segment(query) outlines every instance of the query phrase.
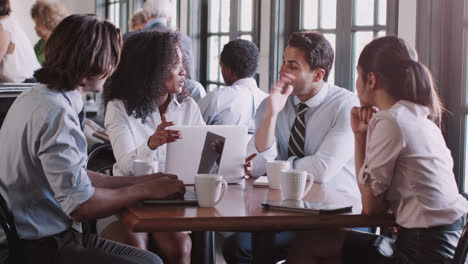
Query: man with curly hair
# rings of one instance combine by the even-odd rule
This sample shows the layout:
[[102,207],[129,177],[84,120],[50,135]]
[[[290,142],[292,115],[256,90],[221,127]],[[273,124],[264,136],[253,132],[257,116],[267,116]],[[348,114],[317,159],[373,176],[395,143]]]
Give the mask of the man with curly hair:
[[253,42],[241,39],[237,39],[231,41],[225,45],[220,55],[220,66],[224,81],[229,87],[218,89],[209,93],[207,96],[199,100],[198,103],[205,122],[210,125],[244,125],[248,126],[249,131],[255,132],[255,117],[257,108],[260,104],[268,95],[259,89],[254,78],[258,66],[259,50]]
[[34,45],[34,50],[36,54],[38,60],[41,65],[45,62],[44,48],[45,44],[55,27],[68,15],[68,11],[62,3],[53,1],[39,0],[32,6],[31,11],[31,15],[35,23],[35,27],[36,33],[41,39]]

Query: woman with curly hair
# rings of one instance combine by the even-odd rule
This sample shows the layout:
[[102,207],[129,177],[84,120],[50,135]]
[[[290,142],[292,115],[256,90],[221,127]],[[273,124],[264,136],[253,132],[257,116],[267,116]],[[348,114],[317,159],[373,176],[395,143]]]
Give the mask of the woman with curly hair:
[[38,60],[41,65],[43,64],[45,59],[44,50],[45,43],[49,38],[52,32],[57,25],[67,16],[68,16],[68,12],[63,4],[59,2],[43,0],[39,0],[31,7],[31,15],[35,23],[35,28],[36,32],[40,39],[34,46],[34,50],[36,54]]
[[[123,47],[120,63],[104,89],[104,101],[106,106],[105,123],[106,130],[109,136],[117,162],[114,166],[114,175],[132,175],[132,164],[134,159],[158,161],[159,171],[164,171],[166,155],[166,144],[181,138],[180,131],[169,129],[173,125],[203,125],[204,123],[198,106],[194,100],[186,95],[183,89],[185,78],[185,73],[180,45],[180,35],[175,32],[141,31],[133,35],[126,40]],[[104,229],[100,236],[140,248],[158,252],[162,256],[166,263],[190,263],[191,240],[187,233],[173,232],[133,233],[119,221],[114,221]]]

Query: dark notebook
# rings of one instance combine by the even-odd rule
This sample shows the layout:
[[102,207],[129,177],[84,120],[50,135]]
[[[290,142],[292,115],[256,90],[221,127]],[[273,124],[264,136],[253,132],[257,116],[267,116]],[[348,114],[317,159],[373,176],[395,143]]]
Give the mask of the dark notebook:
[[309,213],[316,214],[334,214],[347,213],[352,211],[352,205],[338,204],[323,202],[300,201],[288,200],[281,201],[267,201],[261,204],[266,209],[281,210],[299,212]]

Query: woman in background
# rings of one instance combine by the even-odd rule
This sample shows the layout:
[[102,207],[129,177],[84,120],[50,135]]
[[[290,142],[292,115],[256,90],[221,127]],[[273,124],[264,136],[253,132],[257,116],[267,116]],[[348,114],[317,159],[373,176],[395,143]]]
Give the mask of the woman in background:
[[427,263],[451,263],[455,249],[465,223],[468,207],[466,199],[459,194],[453,171],[453,160],[438,126],[440,124],[442,107],[430,73],[425,66],[418,62],[416,51],[403,40],[396,37],[383,37],[373,41],[365,47],[360,56],[357,67],[358,75],[355,86],[362,106],[351,109],[351,124],[355,137],[355,151],[356,173],[362,198],[362,213],[369,215],[385,213],[390,210],[395,216],[396,222],[400,227],[395,240],[372,234],[341,230],[314,231],[298,233],[294,244],[289,253],[288,263],[350,263]]
[[45,59],[44,50],[45,43],[49,38],[52,32],[57,25],[67,16],[68,16],[68,12],[63,4],[59,2],[53,1],[43,0],[39,0],[31,7],[31,15],[35,23],[35,30],[40,39],[34,46],[34,50],[36,54],[38,60],[41,65],[43,64]]
[[129,20],[129,23],[130,31],[136,31],[144,29],[146,25],[149,20],[149,18],[146,12],[142,9],[137,9],[132,15]]
[[29,40],[25,33],[14,19],[10,16],[11,10],[9,0],[0,0],[0,82],[7,82],[20,83],[33,77],[34,71],[41,67],[37,60]]
[[[158,162],[159,171],[164,171],[166,155],[166,143],[174,142],[181,137],[179,131],[170,129],[174,124],[181,125],[205,125],[196,102],[183,91],[185,74],[180,46],[180,35],[175,32],[140,31],[129,37],[124,43],[120,62],[117,69],[110,79],[104,90],[104,101],[106,105],[105,126],[110,139],[117,162],[114,166],[114,175],[132,175],[133,160],[149,160]],[[168,263],[190,263],[191,241],[189,235],[183,232],[168,232],[134,233],[129,230],[119,221],[114,221],[105,228],[100,236],[140,248],[157,252]]]

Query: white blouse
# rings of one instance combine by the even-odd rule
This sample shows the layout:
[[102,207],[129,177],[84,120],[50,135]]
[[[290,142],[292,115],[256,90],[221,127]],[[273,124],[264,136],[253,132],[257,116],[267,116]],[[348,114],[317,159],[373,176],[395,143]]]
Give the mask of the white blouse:
[[385,198],[396,217],[397,224],[406,228],[425,228],[452,223],[468,211],[468,205],[466,199],[459,194],[453,171],[453,160],[439,128],[433,122],[428,119],[429,108],[407,101],[399,101],[391,109],[378,112],[371,120],[368,127],[366,150],[364,163],[358,176],[360,183],[371,187],[375,196],[385,192]]
[[34,52],[33,48],[28,37],[16,21],[10,16],[9,16],[0,20],[0,23],[4,31],[11,33],[10,51],[8,51],[0,62],[0,82],[7,82],[22,83],[25,79],[32,78],[35,70],[39,69],[41,67]]
[[[165,171],[166,149],[166,143],[155,150],[151,150],[147,144],[148,139],[156,130],[161,121],[159,110],[157,110],[146,118],[146,122],[143,124],[141,118],[137,119],[133,116],[129,116],[122,101],[118,100],[113,100],[107,104],[105,119],[105,124],[106,132],[109,136],[112,146],[114,155],[117,161],[113,169],[113,173],[118,176],[127,175],[132,175],[132,164],[134,159],[153,160],[158,161],[158,165],[159,171]],[[166,113],[167,121],[172,121],[177,125],[205,125],[197,104],[192,98],[188,98],[184,101],[180,103],[173,97],[167,109]]]

